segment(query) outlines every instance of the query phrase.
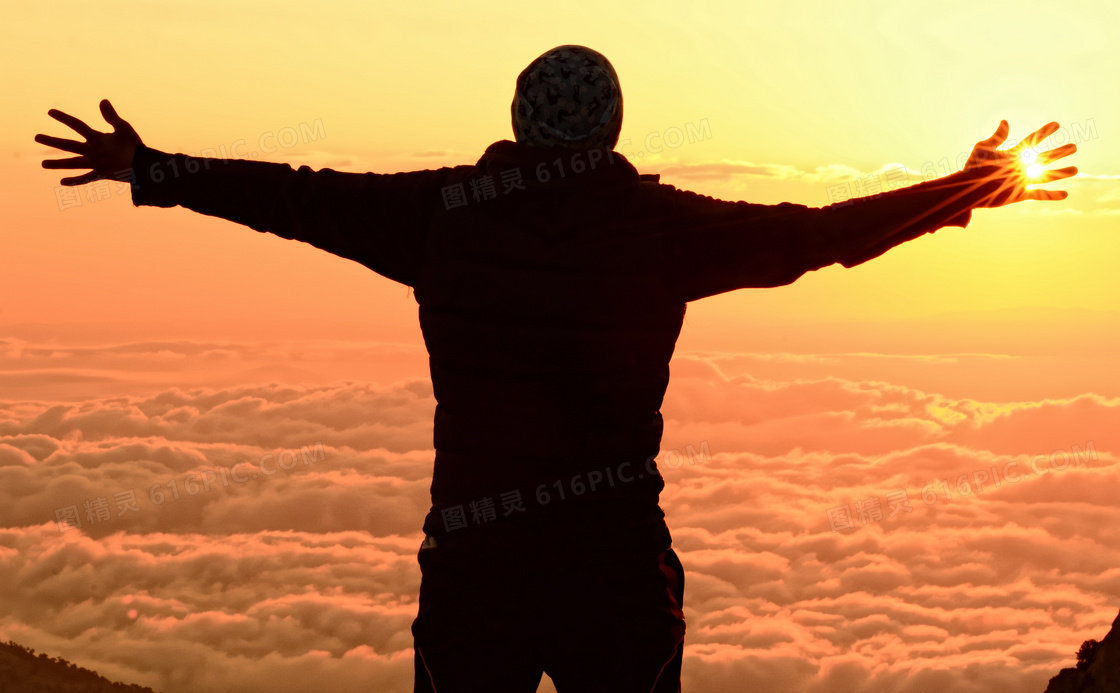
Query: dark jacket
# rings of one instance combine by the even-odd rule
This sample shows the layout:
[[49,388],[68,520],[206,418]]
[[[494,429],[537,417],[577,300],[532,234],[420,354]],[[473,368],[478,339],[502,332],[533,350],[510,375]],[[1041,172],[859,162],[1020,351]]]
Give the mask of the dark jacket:
[[658,453],[663,427],[660,409],[669,379],[669,363],[689,301],[741,288],[785,286],[807,272],[838,262],[849,268],[881,254],[893,246],[946,225],[967,226],[973,197],[962,179],[952,176],[865,199],[818,209],[795,204],[764,205],[717,200],[657,182],[657,176],[641,176],[622,155],[606,150],[550,150],[500,140],[489,147],[477,164],[394,174],[348,173],[250,161],[188,158],[141,147],[135,155],[134,204],[186,208],[300,241],[363,264],[379,274],[415,288],[436,401],[432,508],[423,528],[439,538],[461,531],[562,527],[569,533],[653,532],[655,544],[669,541],[656,500],[664,484],[652,460]]

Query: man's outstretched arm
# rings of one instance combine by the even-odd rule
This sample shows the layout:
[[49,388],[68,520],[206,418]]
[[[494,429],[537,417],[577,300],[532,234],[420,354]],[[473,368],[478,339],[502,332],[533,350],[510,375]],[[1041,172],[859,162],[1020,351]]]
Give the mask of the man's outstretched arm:
[[285,164],[252,161],[199,158],[161,152],[145,146],[134,129],[105,101],[101,102],[102,115],[115,128],[113,133],[99,133],[75,117],[53,110],[48,114],[72,128],[86,139],[85,143],[41,135],[35,136],[38,142],[81,155],[70,159],[43,161],[44,168],[91,168],[90,173],[61,180],[63,185],[79,185],[102,178],[120,178],[132,171],[134,204],[164,207],[182,206],[193,211],[234,221],[256,230],[307,242],[326,251],[358,262],[395,281],[414,286],[422,259],[427,224],[440,201],[440,191],[452,169],[386,174],[338,172],[330,169],[315,171],[305,166],[295,170]]
[[[788,285],[807,272],[838,262],[849,268],[883,254],[892,247],[945,226],[967,226],[974,208],[996,207],[1025,200],[1058,200],[1066,198],[1066,192],[1034,189],[1026,186],[1070,177],[1078,171],[1073,167],[1049,171],[1029,181],[1019,155],[1058,130],[1057,123],[1048,124],[1011,149],[999,150],[1010,129],[1004,120],[992,137],[977,144],[962,172],[869,198],[814,209],[796,204],[763,205],[719,200],[666,186],[659,194],[666,249],[679,271],[670,272],[680,298],[689,301],[741,288]],[[1046,164],[1075,152],[1077,146],[1070,144],[1038,155],[1036,163]]]

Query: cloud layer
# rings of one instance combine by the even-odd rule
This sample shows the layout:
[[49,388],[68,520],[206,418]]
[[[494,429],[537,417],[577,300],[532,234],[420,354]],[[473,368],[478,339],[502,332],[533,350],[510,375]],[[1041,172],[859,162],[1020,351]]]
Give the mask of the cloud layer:
[[[1120,400],[1093,393],[1059,399],[983,402],[869,377],[822,377],[815,368],[836,355],[771,353],[678,354],[665,406],[666,433],[659,461],[668,484],[661,500],[686,571],[684,680],[687,690],[906,691],[1041,690],[1085,638],[1104,635],[1120,601],[1120,532],[1115,431],[1120,430]],[[160,375],[149,393],[0,401],[0,580],[0,637],[59,655],[111,677],[172,691],[301,691],[328,682],[332,690],[411,691],[411,624],[420,577],[415,560],[431,475],[432,388],[422,376],[387,382],[303,382],[291,371],[272,384],[162,387]],[[135,359],[175,363],[183,382],[202,382],[209,361],[238,358],[243,377],[274,358],[250,343],[136,343],[93,349],[6,340],[0,378],[22,373],[28,388],[53,386],[49,358],[108,384],[144,380]],[[322,345],[295,342],[270,346],[310,373],[332,359]],[[897,355],[860,354],[862,373],[899,361]],[[338,348],[368,355],[393,349],[367,344]]]

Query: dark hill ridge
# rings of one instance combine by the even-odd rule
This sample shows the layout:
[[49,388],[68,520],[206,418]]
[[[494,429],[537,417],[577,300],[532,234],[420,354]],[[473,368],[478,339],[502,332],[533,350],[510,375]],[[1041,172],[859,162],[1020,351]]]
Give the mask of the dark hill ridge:
[[1077,654],[1078,662],[1076,667],[1062,669],[1055,677],[1051,678],[1045,693],[1120,693],[1120,615],[1118,615],[1109,631],[1101,641],[1089,640],[1084,643]]
[[92,671],[85,669],[60,658],[53,658],[43,653],[38,654],[13,642],[0,643],[0,690],[4,693],[155,693],[152,689],[137,685],[112,682]]

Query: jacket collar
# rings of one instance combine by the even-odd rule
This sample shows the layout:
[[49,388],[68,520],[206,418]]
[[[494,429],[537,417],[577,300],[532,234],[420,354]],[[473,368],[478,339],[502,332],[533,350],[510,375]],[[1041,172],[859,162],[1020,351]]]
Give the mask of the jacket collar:
[[558,189],[587,184],[610,185],[637,183],[640,176],[632,164],[621,154],[606,148],[588,149],[575,149],[559,147],[536,147],[508,140],[500,140],[490,145],[477,163],[476,167],[499,182],[503,174],[510,176],[515,169],[527,188]]

